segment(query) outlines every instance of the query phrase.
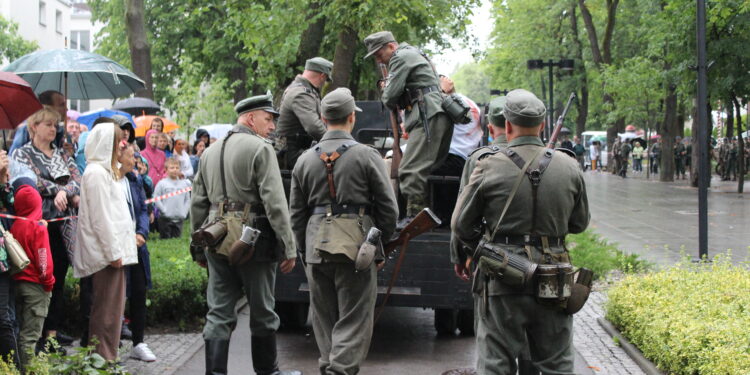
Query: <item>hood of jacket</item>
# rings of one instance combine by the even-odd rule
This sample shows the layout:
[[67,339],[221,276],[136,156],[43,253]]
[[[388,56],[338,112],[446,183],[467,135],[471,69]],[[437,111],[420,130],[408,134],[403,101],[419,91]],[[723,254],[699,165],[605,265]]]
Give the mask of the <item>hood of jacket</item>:
[[112,156],[115,130],[115,124],[111,123],[103,123],[98,125],[92,130],[91,130],[86,142],[85,153],[87,164],[98,164],[110,172],[112,172]]
[[14,201],[14,207],[17,215],[34,220],[42,220],[42,200],[41,196],[35,187],[30,185],[24,184],[19,187],[15,192]]

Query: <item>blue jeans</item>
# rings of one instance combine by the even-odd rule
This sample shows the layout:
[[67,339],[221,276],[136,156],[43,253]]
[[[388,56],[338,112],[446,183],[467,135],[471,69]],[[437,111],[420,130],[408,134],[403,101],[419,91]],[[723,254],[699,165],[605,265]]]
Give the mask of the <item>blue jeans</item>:
[[14,298],[12,288],[12,281],[9,272],[0,273],[0,354],[6,361],[12,351],[13,352],[12,359],[17,368],[19,367],[18,349],[15,323]]

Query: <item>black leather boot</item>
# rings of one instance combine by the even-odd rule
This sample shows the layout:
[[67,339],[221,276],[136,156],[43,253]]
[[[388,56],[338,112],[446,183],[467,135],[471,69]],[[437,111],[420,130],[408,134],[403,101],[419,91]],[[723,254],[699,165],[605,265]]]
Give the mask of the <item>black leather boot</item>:
[[257,375],[302,375],[302,371],[292,370],[288,370],[280,371],[278,367],[276,344],[276,337],[274,333],[265,337],[251,336],[251,347],[253,366]]
[[205,375],[226,375],[228,372],[227,367],[228,360],[229,340],[205,340],[205,362],[206,366]]

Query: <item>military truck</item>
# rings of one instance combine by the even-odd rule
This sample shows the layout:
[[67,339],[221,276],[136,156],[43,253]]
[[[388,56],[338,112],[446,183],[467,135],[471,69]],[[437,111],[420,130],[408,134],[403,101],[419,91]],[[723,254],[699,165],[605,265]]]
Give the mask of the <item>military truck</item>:
[[[450,219],[458,190],[459,178],[450,176],[431,176],[429,180],[431,193],[438,189],[447,189],[450,199],[436,202],[431,198],[431,206],[443,222],[441,226],[411,240],[402,267],[387,303],[388,306],[396,306],[435,309],[435,328],[439,334],[454,334],[457,329],[464,335],[474,334],[473,303],[470,283],[462,281],[455,276],[449,255],[450,232]],[[300,261],[290,274],[277,276],[275,293],[276,299],[276,310],[280,317],[284,327],[298,328],[306,324],[309,308],[309,288],[303,267]],[[392,141],[387,111],[383,110],[380,101],[361,101],[356,104],[364,111],[357,114],[357,120],[352,135],[358,141],[376,148],[384,157],[391,148]],[[397,250],[387,261],[384,269],[378,273],[378,307],[381,304],[393,272],[396,258],[400,255]],[[290,179],[290,171],[282,171],[287,197],[289,193]],[[402,213],[404,203],[400,201]]]

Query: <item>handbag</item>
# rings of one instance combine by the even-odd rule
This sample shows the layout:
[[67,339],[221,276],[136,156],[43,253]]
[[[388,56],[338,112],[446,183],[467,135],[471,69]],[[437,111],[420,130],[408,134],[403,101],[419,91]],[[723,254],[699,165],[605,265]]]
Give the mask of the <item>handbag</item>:
[[15,274],[26,268],[30,263],[28,256],[23,248],[13,236],[10,232],[8,232],[0,223],[0,231],[2,234],[6,251],[10,260],[11,274]]

